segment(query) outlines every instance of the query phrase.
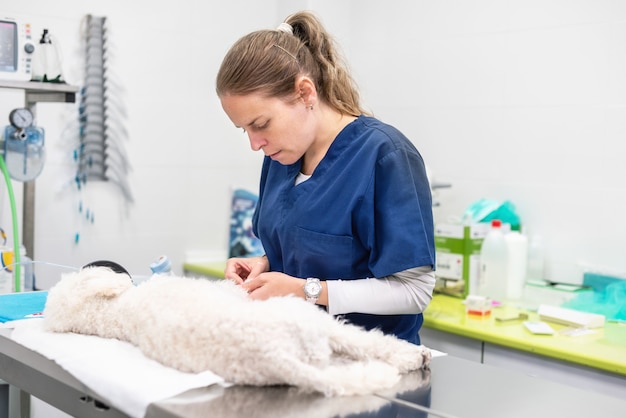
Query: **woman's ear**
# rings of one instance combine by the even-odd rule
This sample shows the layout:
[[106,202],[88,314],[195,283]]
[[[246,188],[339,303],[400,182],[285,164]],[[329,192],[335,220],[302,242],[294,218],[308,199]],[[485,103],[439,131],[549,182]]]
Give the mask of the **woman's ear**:
[[316,88],[313,82],[309,77],[303,76],[298,79],[296,83],[296,91],[298,92],[301,99],[306,106],[309,107],[316,105],[318,101]]

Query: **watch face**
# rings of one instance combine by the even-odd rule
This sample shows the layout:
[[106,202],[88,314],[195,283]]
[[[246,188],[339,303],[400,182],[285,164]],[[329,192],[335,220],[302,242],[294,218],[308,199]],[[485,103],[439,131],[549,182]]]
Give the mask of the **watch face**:
[[315,281],[308,280],[305,285],[304,288],[305,294],[309,297],[318,297],[321,291],[321,285],[319,281],[317,280],[313,280]]
[[10,112],[9,116],[9,120],[12,126],[16,128],[21,129],[31,126],[33,122],[33,115],[29,109],[25,108],[18,108]]

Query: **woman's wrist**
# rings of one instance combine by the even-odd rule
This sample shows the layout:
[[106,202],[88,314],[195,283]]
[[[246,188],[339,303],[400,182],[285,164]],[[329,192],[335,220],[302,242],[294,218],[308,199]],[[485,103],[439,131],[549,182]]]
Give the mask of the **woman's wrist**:
[[[320,289],[319,293],[315,299],[315,304],[326,306],[328,305],[327,285],[326,281],[321,279],[316,279],[319,280]],[[295,294],[304,299],[308,301],[309,297],[305,291],[305,287],[309,279],[298,278],[298,292]]]

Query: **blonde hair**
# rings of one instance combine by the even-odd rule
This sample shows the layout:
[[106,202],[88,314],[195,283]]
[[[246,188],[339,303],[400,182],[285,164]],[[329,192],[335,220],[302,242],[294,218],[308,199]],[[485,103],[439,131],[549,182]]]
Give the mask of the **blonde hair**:
[[260,93],[269,97],[287,98],[296,95],[295,86],[296,80],[302,75],[310,77],[315,85],[321,100],[329,106],[342,114],[357,116],[367,112],[361,107],[359,94],[356,84],[349,73],[342,57],[338,52],[333,39],[316,16],[310,11],[301,11],[289,16],[277,30],[262,30],[253,32],[240,38],[230,49],[223,60],[217,75],[216,88],[218,96]]

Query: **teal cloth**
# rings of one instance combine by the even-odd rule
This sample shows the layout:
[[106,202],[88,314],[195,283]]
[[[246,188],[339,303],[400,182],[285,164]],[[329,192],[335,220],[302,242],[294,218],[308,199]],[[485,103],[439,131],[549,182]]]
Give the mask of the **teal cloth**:
[[47,291],[34,291],[30,292],[26,292],[5,294],[0,294],[0,323],[36,316],[40,316],[44,309],[48,293]]
[[585,292],[566,302],[561,306],[585,312],[600,314],[605,316],[607,320],[626,321],[626,280],[619,280],[606,285],[601,291]]

